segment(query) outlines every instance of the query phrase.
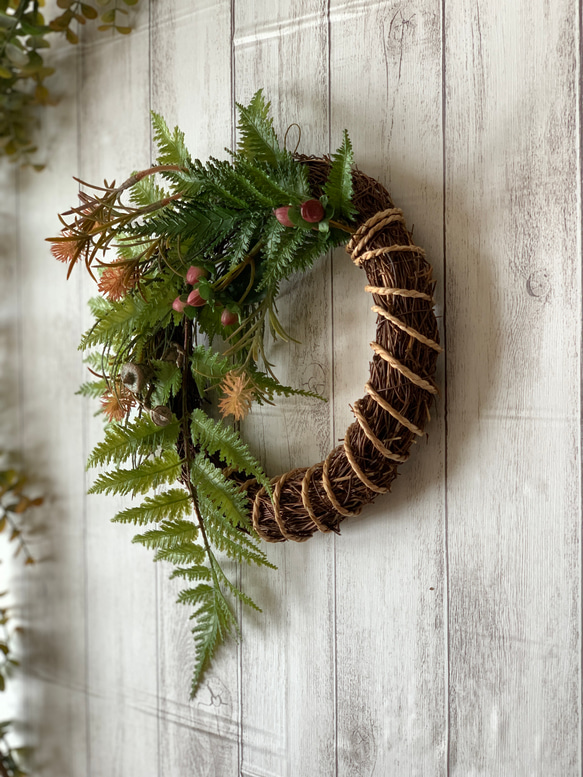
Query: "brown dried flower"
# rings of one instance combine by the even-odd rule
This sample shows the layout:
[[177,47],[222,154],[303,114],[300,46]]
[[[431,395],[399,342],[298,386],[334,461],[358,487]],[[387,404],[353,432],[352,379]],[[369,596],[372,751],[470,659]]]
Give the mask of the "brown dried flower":
[[59,261],[64,263],[68,263],[72,261],[76,258],[76,254],[78,250],[78,244],[76,239],[72,235],[64,229],[60,238],[55,240],[50,249],[52,255]]
[[115,392],[108,388],[101,398],[102,409],[103,413],[107,416],[109,421],[121,421],[126,417],[130,410],[135,405],[135,400],[123,385],[117,384]]
[[136,285],[138,278],[135,265],[119,264],[121,265],[112,264],[102,272],[98,285],[98,289],[112,301],[117,301],[121,299]]
[[221,383],[221,388],[225,396],[219,402],[219,409],[222,416],[233,415],[236,422],[242,419],[249,413],[255,394],[255,388],[250,378],[244,373],[238,373],[235,371],[230,371],[223,379]]

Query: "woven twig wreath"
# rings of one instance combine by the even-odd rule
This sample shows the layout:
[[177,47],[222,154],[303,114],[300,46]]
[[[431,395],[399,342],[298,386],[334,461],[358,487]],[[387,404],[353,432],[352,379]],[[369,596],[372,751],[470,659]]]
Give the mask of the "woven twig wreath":
[[[273,499],[253,480],[242,484],[252,502],[253,526],[260,537],[269,542],[293,541],[304,542],[316,532],[339,531],[339,525],[344,518],[360,514],[362,506],[389,490],[399,464],[407,460],[412,443],[423,434],[430,417],[429,407],[438,391],[433,379],[438,355],[441,349],[433,299],[435,284],[430,265],[423,250],[414,244],[411,234],[406,228],[402,211],[395,207],[387,190],[375,180],[357,170],[353,172],[354,202],[358,212],[358,228],[346,248],[353,262],[365,271],[368,282],[364,289],[374,300],[373,310],[378,314],[375,340],[370,344],[374,352],[364,396],[355,402],[352,409],[356,420],[347,429],[343,443],[332,450],[325,460],[307,468],[297,468],[273,479]],[[321,195],[321,183],[327,179],[330,160],[302,157],[309,166],[311,186],[315,196]]]

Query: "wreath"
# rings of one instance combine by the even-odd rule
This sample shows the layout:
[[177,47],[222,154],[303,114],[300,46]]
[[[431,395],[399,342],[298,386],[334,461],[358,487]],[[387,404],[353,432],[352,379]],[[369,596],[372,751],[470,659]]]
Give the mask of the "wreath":
[[[355,168],[348,133],[332,158],[299,156],[280,146],[261,90],[247,106],[238,105],[240,142],[229,160],[192,161],[179,128],[170,131],[160,115],[152,114],[159,155],[156,166],[134,174],[120,185],[105,182],[103,187],[82,183],[78,206],[61,215],[62,233],[51,240],[53,256],[68,264],[68,274],[81,259],[102,293],[89,303],[95,320],[80,342],[93,377],[81,387],[80,394],[98,398],[107,421],[104,438],[91,453],[87,466],[114,466],[98,477],[89,492],[149,497],[118,512],[113,521],[156,525],[133,538],[175,567],[170,575],[187,581],[177,601],[191,606],[196,657],[192,687],[193,696],[219,642],[237,631],[233,600],[258,608],[226,575],[227,559],[271,566],[258,542],[305,541],[316,532],[339,531],[340,522],[389,489],[413,442],[423,434],[437,389],[433,379],[440,346],[433,299],[435,283],[423,250],[415,245],[402,215],[383,186]],[[354,403],[355,421],[324,461],[269,479],[240,436],[239,424],[254,403],[273,403],[278,395],[319,395],[279,383],[263,342],[268,330],[275,339],[290,340],[276,314],[279,285],[292,274],[309,268],[319,256],[343,244],[354,263],[365,271],[378,322],[365,396]]]

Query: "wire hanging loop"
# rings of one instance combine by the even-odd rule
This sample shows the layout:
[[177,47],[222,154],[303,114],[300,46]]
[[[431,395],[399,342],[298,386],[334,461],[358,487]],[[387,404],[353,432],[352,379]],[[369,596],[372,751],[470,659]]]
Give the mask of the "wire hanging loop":
[[284,137],[284,148],[287,152],[287,143],[288,135],[293,127],[297,128],[298,132],[298,136],[295,148],[291,153],[294,155],[296,154],[299,147],[301,141],[302,131],[301,126],[294,122],[287,127]]

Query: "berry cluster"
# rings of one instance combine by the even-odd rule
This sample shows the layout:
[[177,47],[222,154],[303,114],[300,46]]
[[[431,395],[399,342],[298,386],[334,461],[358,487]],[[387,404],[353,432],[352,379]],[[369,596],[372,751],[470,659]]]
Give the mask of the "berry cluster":
[[[202,307],[207,304],[207,300],[201,294],[198,287],[199,282],[207,277],[208,273],[204,268],[196,266],[190,266],[185,277],[186,283],[194,287],[183,300],[184,295],[176,297],[172,303],[172,307],[176,312],[183,313],[186,307]],[[221,323],[223,327],[231,326],[238,322],[239,318],[237,314],[232,312],[225,308],[221,315]]]
[[281,224],[286,227],[295,227],[308,226],[310,229],[312,224],[318,223],[323,221],[326,215],[324,206],[320,200],[315,199],[311,199],[302,203],[299,209],[294,206],[283,206],[274,210],[274,215]]

